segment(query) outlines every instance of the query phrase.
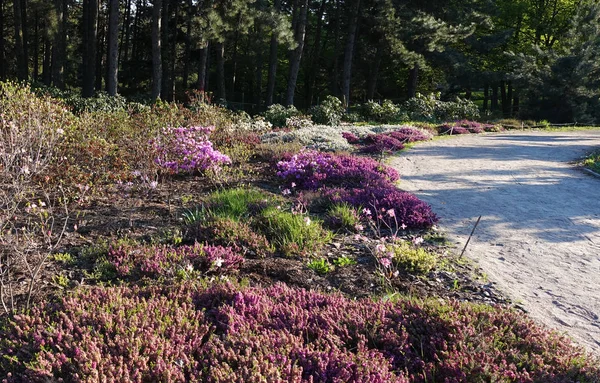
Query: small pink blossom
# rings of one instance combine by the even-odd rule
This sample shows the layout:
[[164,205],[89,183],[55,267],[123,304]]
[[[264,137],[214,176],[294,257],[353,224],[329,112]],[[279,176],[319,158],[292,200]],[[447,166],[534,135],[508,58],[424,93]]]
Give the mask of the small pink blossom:
[[380,264],[386,268],[389,268],[391,265],[391,261],[390,259],[386,257],[387,258],[382,258],[379,260]]

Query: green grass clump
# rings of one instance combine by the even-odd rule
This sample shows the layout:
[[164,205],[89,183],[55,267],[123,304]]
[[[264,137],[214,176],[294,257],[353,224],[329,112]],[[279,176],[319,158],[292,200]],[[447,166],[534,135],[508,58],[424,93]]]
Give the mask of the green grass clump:
[[387,250],[393,254],[392,260],[396,266],[411,272],[425,274],[435,268],[438,263],[438,256],[434,253],[420,247],[415,247],[406,242],[391,244],[387,246]]
[[314,220],[305,215],[299,214],[295,214],[272,207],[268,207],[260,213],[259,224],[270,242],[286,255],[303,254],[319,250],[325,244],[330,241],[333,235],[331,232],[323,228],[319,220]]
[[600,151],[597,151],[585,159],[583,163],[585,167],[586,167],[596,172],[600,172]]
[[235,188],[233,189],[225,189],[216,191],[210,194],[206,201],[207,209],[213,217],[228,218],[238,220],[248,216],[252,205],[258,205],[274,199],[260,190],[243,188]]
[[333,271],[333,267],[326,259],[322,258],[318,259],[316,259],[309,262],[307,266],[311,269],[319,274],[326,274],[332,271]]
[[332,227],[336,229],[344,229],[350,231],[354,231],[357,226],[360,222],[359,214],[358,216],[355,208],[346,203],[337,203],[329,208],[327,215],[327,223]]

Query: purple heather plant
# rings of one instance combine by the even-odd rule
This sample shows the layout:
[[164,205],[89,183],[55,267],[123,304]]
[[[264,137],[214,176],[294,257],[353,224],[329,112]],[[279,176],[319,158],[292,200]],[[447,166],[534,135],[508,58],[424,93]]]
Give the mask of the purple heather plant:
[[365,186],[383,183],[390,183],[399,179],[398,173],[393,169],[379,163],[373,159],[348,155],[339,155],[309,150],[305,150],[295,155],[289,160],[280,161],[277,165],[277,175],[290,184],[294,182],[299,189],[315,190],[322,186]]
[[156,153],[155,163],[160,167],[165,169],[174,174],[201,172],[214,167],[231,163],[231,158],[214,149],[208,137],[215,127],[189,126],[191,127],[180,127],[176,128],[170,127],[164,128],[161,135],[151,142]]
[[338,188],[325,190],[324,195],[329,198],[334,203],[345,202],[359,209],[370,209],[377,218],[383,222],[389,227],[394,227],[398,225],[404,225],[409,229],[425,229],[430,228],[439,220],[433,212],[429,204],[428,204],[412,194],[398,189],[392,185],[379,185],[371,187],[344,189]]
[[232,285],[216,285],[207,289],[189,282],[184,284],[166,287],[105,287],[81,288],[52,305],[15,316],[0,329],[0,378],[7,382],[38,381],[122,381],[135,382],[158,381],[183,382],[321,382],[377,383],[424,382],[476,382],[492,381],[565,383],[569,382],[596,381],[600,373],[598,363],[564,337],[539,327],[523,314],[507,309],[458,303],[454,301],[421,303],[407,300],[376,302],[370,299],[354,300],[338,295],[291,288],[281,284],[265,288],[238,288]]
[[407,126],[394,131],[387,133],[389,136],[394,138],[404,143],[409,143],[421,141],[425,141],[430,140],[433,136],[432,134]]
[[359,137],[354,134],[350,132],[343,132],[342,134],[343,138],[345,138],[349,144],[357,144],[361,141]]
[[404,147],[403,143],[397,139],[389,135],[381,133],[383,134],[372,134],[366,137],[365,141],[366,145],[361,148],[361,151],[365,153],[385,153],[387,154],[399,151],[405,148]]
[[457,126],[453,124],[446,123],[438,126],[437,129],[440,135],[453,135],[468,134],[470,133],[468,129],[460,126]]
[[237,269],[243,261],[243,257],[235,252],[231,248],[219,246],[209,246],[196,243],[192,246],[185,246],[175,247],[162,245],[154,246],[135,246],[127,245],[109,249],[107,259],[121,277],[136,275],[154,277],[162,275],[174,275],[177,270],[191,267],[197,271],[205,273],[226,273]]

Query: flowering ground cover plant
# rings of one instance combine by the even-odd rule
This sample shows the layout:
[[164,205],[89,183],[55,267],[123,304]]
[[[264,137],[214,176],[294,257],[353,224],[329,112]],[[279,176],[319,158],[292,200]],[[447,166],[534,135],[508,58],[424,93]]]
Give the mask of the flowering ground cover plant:
[[378,133],[373,133],[365,135],[362,139],[353,132],[344,132],[343,136],[350,144],[358,146],[359,150],[365,153],[371,153],[388,154],[405,149],[403,144],[429,140],[434,136],[431,133],[411,126],[396,127],[391,130],[384,128],[382,132]]
[[243,261],[243,257],[235,252],[232,248],[217,246],[208,246],[197,243],[191,246],[181,246],[177,247],[162,245],[152,246],[134,245],[122,245],[118,247],[109,249],[107,259],[120,277],[141,276],[147,276],[152,277],[174,275],[181,270],[191,271],[195,270],[202,273],[226,273],[237,269]]
[[369,158],[349,155],[339,155],[309,150],[303,150],[288,160],[280,161],[277,165],[277,175],[290,185],[292,184],[301,189],[317,189],[322,186],[352,186],[361,185],[366,186],[374,184],[395,182],[400,178],[395,170]]
[[171,127],[164,128],[161,133],[152,143],[157,154],[155,161],[157,165],[173,174],[201,172],[213,167],[232,162],[229,157],[214,149],[212,144],[209,140],[209,136],[215,127],[190,126],[188,127],[179,127],[175,128]]
[[408,300],[377,302],[370,299],[352,300],[336,294],[326,294],[291,288],[281,284],[266,288],[239,288],[232,285],[217,285],[207,288],[188,283],[179,286],[140,288],[121,287],[80,289],[45,309],[36,308],[30,313],[17,316],[0,331],[0,377],[8,382],[69,380],[98,381],[244,382],[257,381],[280,382],[465,382],[486,381],[509,382],[595,382],[600,373],[598,365],[563,337],[542,329],[521,314],[511,310],[447,302],[418,303]]

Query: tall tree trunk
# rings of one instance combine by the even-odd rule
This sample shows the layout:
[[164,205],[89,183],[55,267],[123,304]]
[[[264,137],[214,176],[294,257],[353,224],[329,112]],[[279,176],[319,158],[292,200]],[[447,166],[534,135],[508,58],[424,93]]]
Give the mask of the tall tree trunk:
[[129,58],[131,31],[131,4],[132,0],[127,0],[126,5],[123,25],[122,29],[121,44],[119,50],[119,55],[121,63],[121,68],[127,63]]
[[178,17],[179,9],[178,5],[180,1],[176,0],[172,3],[173,8],[174,20],[173,24],[174,26],[173,30],[174,32],[171,41],[169,60],[169,74],[170,72],[168,84],[169,95],[168,99],[171,101],[175,101],[176,89],[176,79],[177,39],[176,37],[177,33],[177,27],[179,24]]
[[0,0],[0,80],[6,79],[6,69],[7,71],[6,64],[5,45],[4,30],[4,23],[5,19],[4,14],[4,0]]
[[159,99],[161,95],[162,83],[162,61],[161,50],[162,50],[161,43],[161,16],[162,0],[153,0],[152,23],[152,65],[153,69],[152,82],[152,99]]
[[48,21],[46,18],[45,23],[44,32],[44,54],[42,68],[42,81],[45,85],[50,86],[52,77],[51,74],[51,66],[52,48],[51,44],[50,33],[48,25]]
[[33,81],[38,81],[39,77],[39,13],[36,5],[34,13],[34,30],[33,53]]
[[27,26],[28,24],[28,18],[27,14],[28,8],[28,0],[21,0],[21,24],[23,39],[23,47],[24,61],[26,66],[24,70],[27,80],[29,77],[29,35]]
[[505,81],[501,81],[500,84],[500,91],[502,108],[502,112],[504,117],[508,117],[509,115],[509,109],[510,109],[507,97],[506,90],[506,86]]
[[139,27],[140,11],[142,4],[142,0],[136,0],[136,9],[134,17],[132,35],[131,58],[133,62],[137,62],[138,58],[138,41]]
[[382,61],[384,47],[383,49],[383,43],[380,43],[377,47],[373,64],[370,69],[369,74],[367,85],[367,99],[372,101],[375,97],[375,95],[377,88],[377,84],[380,66]]
[[217,84],[219,101],[223,103],[226,101],[226,93],[225,70],[225,47],[223,42],[218,42],[215,47],[217,58]]
[[488,111],[489,95],[489,85],[490,84],[486,83],[484,85],[484,92],[483,97],[484,95],[483,106],[483,111],[484,113]]
[[512,114],[514,117],[518,117],[519,113],[520,105],[520,101],[518,93],[515,92],[513,96]]
[[[255,52],[255,60],[256,64],[255,71],[255,81],[253,102],[259,110],[262,99],[262,90],[263,82],[262,84],[263,74],[263,52],[262,47],[259,43]],[[258,28],[258,34],[257,39],[262,33],[262,28]]]
[[322,1],[317,14],[317,23],[313,47],[311,55],[311,61],[306,78],[306,107],[313,105],[314,91],[314,87],[315,89],[317,75],[319,71],[319,65],[321,53],[321,43],[322,31],[323,17],[327,0],[322,0]]
[[409,71],[409,75],[407,85],[407,95],[409,99],[415,97],[416,95],[416,91],[418,83],[419,69],[419,68],[418,64],[414,64],[413,68]]
[[84,30],[83,37],[83,72],[82,97],[92,97],[94,94],[95,79],[96,71],[96,54],[97,32],[98,4],[96,0],[84,0],[83,5],[83,26]]
[[341,9],[340,0],[335,0],[334,38],[333,59],[333,63],[331,68],[330,91],[333,95],[339,95],[339,82],[338,84],[339,76],[339,42],[341,30]]
[[170,2],[173,0],[162,0],[162,40],[161,44],[162,48],[162,74],[161,97],[167,100],[170,100],[170,94],[169,89],[170,77],[169,68],[170,70],[169,61],[170,54],[169,47],[169,41],[170,25],[169,21],[170,11]]
[[205,92],[207,88],[207,62],[209,54],[209,46],[208,41],[200,50],[200,54],[198,66],[198,90],[201,92]]
[[507,86],[506,105],[506,111],[507,115],[511,116],[512,114],[512,109],[513,93],[513,89],[512,82],[508,80]]
[[188,87],[189,74],[191,57],[191,43],[192,39],[191,34],[193,13],[194,9],[193,0],[187,0],[187,7],[186,28],[185,47],[184,60],[184,64],[182,78],[182,89],[186,90]]
[[65,87],[65,71],[66,49],[66,29],[68,17],[68,9],[66,0],[55,0],[55,11],[56,21],[58,25],[54,38],[52,57],[52,84],[63,91]]
[[301,7],[300,14],[297,24],[297,28],[295,32],[297,47],[292,53],[290,63],[290,71],[286,95],[286,105],[293,105],[297,80],[304,46],[309,0],[303,0]]
[[96,65],[95,88],[97,90],[102,90],[103,74],[103,62],[105,50],[106,42],[106,15],[103,13],[98,13],[97,34],[97,44]]
[[[237,27],[234,34],[233,45],[233,52],[231,60],[231,80],[229,84],[229,89],[228,93],[231,101],[235,101],[235,90],[237,70],[238,52],[238,45],[240,34]],[[241,21],[241,14],[239,14],[237,23],[239,24]]]
[[118,54],[119,50],[118,43],[119,21],[119,0],[110,0],[109,5],[108,43],[107,58],[108,77],[107,80],[107,91],[110,96],[114,96],[117,94],[118,86]]
[[343,103],[346,108],[348,108],[350,101],[350,89],[352,69],[352,62],[358,24],[360,4],[360,0],[354,0],[350,21],[344,54],[343,72],[342,95]]
[[492,86],[491,106],[491,111],[494,112],[498,110],[498,84],[496,83],[495,82]]
[[[267,83],[267,90],[265,104],[267,106],[273,104],[273,100],[276,80],[276,75],[278,59],[278,41],[277,36],[274,31],[271,36],[270,46],[269,53],[268,76]],[[280,7],[280,0],[274,0],[273,11],[275,13],[279,13]]]
[[23,23],[21,5],[22,5],[21,0],[13,0],[14,25],[15,41],[15,48],[17,64],[17,75],[20,80],[27,80],[28,76],[28,72],[27,63],[25,57],[25,53],[23,37]]

